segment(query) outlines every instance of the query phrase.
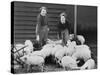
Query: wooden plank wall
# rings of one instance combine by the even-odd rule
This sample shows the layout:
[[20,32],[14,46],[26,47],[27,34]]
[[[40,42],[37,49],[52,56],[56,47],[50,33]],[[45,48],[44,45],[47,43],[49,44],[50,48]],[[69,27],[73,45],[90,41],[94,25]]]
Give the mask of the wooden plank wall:
[[92,31],[97,29],[97,7],[95,6],[86,6],[78,5],[77,8],[77,19],[78,27],[81,31],[85,30],[83,31],[88,30],[86,31],[91,30],[92,30]]
[[35,31],[37,16],[39,13],[39,8],[42,6],[46,6],[48,9],[48,21],[50,30],[49,34],[49,38],[57,38],[57,34],[56,32],[57,28],[56,26],[59,20],[59,14],[64,11],[68,14],[68,19],[71,23],[73,26],[74,16],[74,7],[73,5],[69,5],[55,4],[41,3],[25,2],[14,2],[14,42],[17,43],[22,43],[26,40],[29,39],[33,41],[36,37],[35,36]]

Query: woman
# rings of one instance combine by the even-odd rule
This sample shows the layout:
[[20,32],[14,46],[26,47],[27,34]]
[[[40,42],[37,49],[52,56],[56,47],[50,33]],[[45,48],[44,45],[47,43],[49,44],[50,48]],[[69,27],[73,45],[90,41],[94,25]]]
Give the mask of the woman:
[[37,21],[36,30],[36,40],[39,41],[39,42],[41,45],[42,46],[45,44],[48,36],[48,30],[49,32],[48,25],[48,21],[47,12],[47,8],[45,7],[41,7],[40,9],[40,13],[37,17]]
[[67,43],[67,42],[69,38],[69,33],[71,32],[70,29],[71,31],[71,26],[67,19],[66,18],[67,16],[65,12],[64,12],[60,14],[60,20],[57,26],[58,30],[58,37],[60,40],[61,38],[64,45]]

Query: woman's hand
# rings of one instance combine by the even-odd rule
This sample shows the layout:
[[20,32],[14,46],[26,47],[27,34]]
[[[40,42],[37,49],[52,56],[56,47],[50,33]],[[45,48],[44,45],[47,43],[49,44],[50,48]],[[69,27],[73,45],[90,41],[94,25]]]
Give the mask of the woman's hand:
[[47,30],[50,31],[49,27]]
[[39,35],[37,35],[36,38],[37,41],[39,41]]

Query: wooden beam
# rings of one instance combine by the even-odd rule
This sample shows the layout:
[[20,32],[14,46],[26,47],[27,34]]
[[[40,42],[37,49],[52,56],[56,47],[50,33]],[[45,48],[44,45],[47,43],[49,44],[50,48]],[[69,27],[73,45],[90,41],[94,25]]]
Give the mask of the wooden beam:
[[74,8],[74,35],[76,39],[77,33],[77,5],[75,5]]

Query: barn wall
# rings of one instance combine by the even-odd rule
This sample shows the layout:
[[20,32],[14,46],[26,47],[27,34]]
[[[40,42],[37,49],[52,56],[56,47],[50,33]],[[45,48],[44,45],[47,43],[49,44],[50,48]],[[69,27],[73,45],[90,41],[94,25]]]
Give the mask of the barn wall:
[[[12,1],[14,8],[12,8],[13,11],[12,12],[13,14],[12,21],[15,21],[12,24],[12,29],[14,29],[12,33],[14,36],[14,42],[16,43],[20,43],[18,42],[22,43],[26,40],[29,39],[33,41],[36,37],[35,35],[35,31],[37,16],[39,13],[39,8],[42,6],[46,6],[48,9],[48,22],[50,30],[49,34],[49,38],[57,38],[57,32],[56,34],[57,26],[56,28],[59,18],[59,14],[64,11],[68,14],[68,20],[70,21],[72,30],[75,31],[73,30],[74,24],[74,5],[57,4],[40,3],[28,2],[20,2],[17,1],[13,2]],[[77,32],[78,34],[82,34],[87,37],[88,35],[87,36],[82,33],[86,32],[91,32],[89,33],[90,35],[92,31],[93,33],[94,31],[94,35],[97,31],[97,7],[83,6],[78,6],[77,17],[78,28]],[[96,38],[96,34],[94,37]]]
[[83,30],[85,29],[86,30],[90,29],[93,30],[97,28],[97,7],[96,6],[92,7],[94,6],[79,6],[78,4],[77,9],[77,21],[82,31]]
[[21,42],[23,42],[27,39],[29,39],[33,41],[36,37],[35,35],[35,31],[37,16],[39,13],[39,8],[42,6],[46,6],[48,9],[48,22],[50,30],[49,34],[49,38],[57,38],[57,35],[56,37],[57,33],[56,32],[57,28],[56,26],[59,20],[59,14],[64,11],[68,14],[68,18],[70,22],[71,21],[73,24],[73,16],[74,14],[73,9],[74,9],[73,5],[64,5],[52,4],[38,3],[22,2],[14,2],[14,38],[16,43]]
[[93,44],[97,44],[97,7],[95,6],[82,6],[78,5],[77,8],[77,19],[78,29],[77,30],[78,34],[80,34],[84,36],[86,40],[86,43]]

